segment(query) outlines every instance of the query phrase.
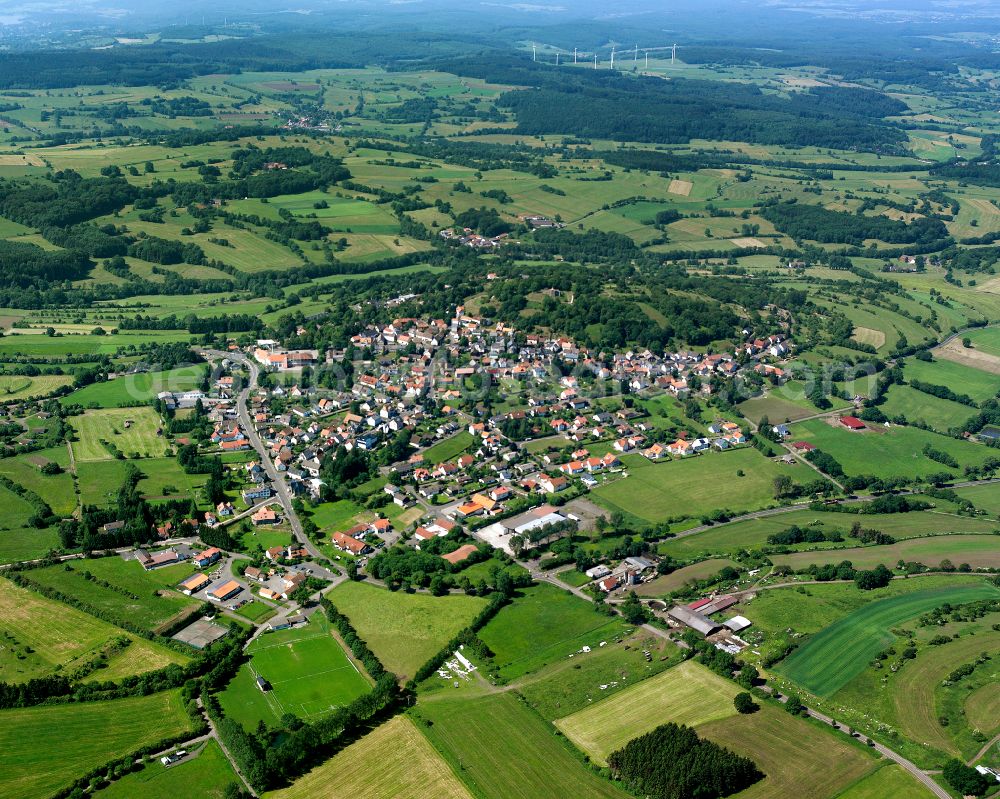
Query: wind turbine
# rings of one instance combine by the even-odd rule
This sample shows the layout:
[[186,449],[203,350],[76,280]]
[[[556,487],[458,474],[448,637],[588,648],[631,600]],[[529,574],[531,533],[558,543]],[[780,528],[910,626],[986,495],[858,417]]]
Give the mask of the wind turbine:
[[674,66],[675,63],[677,46],[676,43],[672,45],[671,52],[671,66]]
[[615,49],[614,45],[612,49],[611,56],[610,69],[612,70],[614,69]]
[[598,68],[598,55],[596,51],[595,50],[594,57],[594,69],[597,70]]
[[533,62],[538,60],[537,59],[537,55],[536,46],[534,43],[532,46],[533,58]]
[[638,54],[638,46],[636,43],[634,51],[634,64],[638,63],[637,62]]
[[577,49],[575,46],[574,51],[574,65],[577,64],[577,60],[578,56],[577,53]]
[[559,60],[560,54],[557,50],[556,55],[556,63],[557,67],[559,64]]
[[645,57],[645,65],[644,69],[648,72],[648,51],[647,49],[644,53]]

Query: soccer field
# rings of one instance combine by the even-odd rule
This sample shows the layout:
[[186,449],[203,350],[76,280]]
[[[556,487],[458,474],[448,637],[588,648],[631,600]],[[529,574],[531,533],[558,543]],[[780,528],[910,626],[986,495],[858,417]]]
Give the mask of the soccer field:
[[[302,719],[309,719],[349,703],[369,690],[370,685],[331,633],[329,623],[322,614],[316,612],[306,626],[268,633],[255,640],[247,650],[252,659],[241,670],[222,696],[222,703],[227,713],[251,730],[261,720],[276,725],[284,714],[291,713]],[[258,675],[271,684],[271,691],[261,692],[255,682]]]

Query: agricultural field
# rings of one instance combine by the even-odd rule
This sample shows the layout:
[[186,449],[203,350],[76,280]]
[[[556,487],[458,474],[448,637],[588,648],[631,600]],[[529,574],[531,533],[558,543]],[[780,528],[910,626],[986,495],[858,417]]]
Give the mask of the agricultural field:
[[[5,580],[0,580],[3,590],[0,594],[0,642],[0,680],[11,683],[54,674],[89,673],[90,679],[111,680],[158,669],[173,663],[183,663],[187,659],[177,652],[129,633],[76,609],[22,588]],[[88,663],[101,656],[101,667],[90,670]],[[115,643],[126,638],[129,644],[122,648]]]
[[135,560],[124,560],[116,556],[49,566],[30,571],[28,577],[34,582],[60,591],[115,618],[145,627],[153,631],[181,615],[185,615],[198,606],[198,602],[176,590],[177,583],[191,575],[192,569],[190,563],[166,566],[147,572]]
[[[266,794],[266,799],[312,799],[320,795],[332,799],[352,799],[357,796],[392,797],[399,799],[423,799],[429,795],[443,799],[471,799],[471,795],[455,775],[447,762],[438,754],[408,717],[397,716],[377,727],[299,779],[290,787]],[[358,764],[379,764],[378,768],[358,768]]]
[[770,799],[774,797],[800,797],[832,798],[876,768],[878,761],[856,742],[826,730],[817,724],[792,716],[769,704],[763,704],[758,712],[748,715],[736,714],[699,726],[696,732],[719,744],[753,760],[766,777],[739,795],[743,799]]
[[1000,598],[1000,589],[974,578],[965,585],[942,586],[884,598],[876,598],[888,589],[873,591],[873,600],[815,633],[777,667],[778,673],[819,697],[830,697],[864,669],[868,661],[894,640],[891,628],[943,603],[959,604],[985,598]]
[[859,431],[849,431],[834,420],[831,424],[821,419],[792,424],[792,440],[802,440],[814,445],[836,459],[848,475],[873,474],[914,478],[948,469],[922,453],[923,447],[927,445],[954,458],[960,466],[981,464],[991,453],[986,447],[940,435],[916,428],[893,426],[889,429],[877,427]]
[[21,455],[0,459],[0,474],[38,494],[52,509],[54,513],[60,516],[70,516],[77,506],[72,474],[67,471],[52,475],[43,474],[39,468],[49,463],[54,463],[66,471],[69,465],[68,449],[64,446]]
[[600,643],[620,636],[625,628],[622,622],[594,612],[593,603],[586,602],[567,591],[542,583],[527,589],[511,604],[505,607],[479,632],[479,636],[495,654],[494,661],[501,679],[511,680],[563,659],[587,645],[596,648]]
[[461,700],[444,697],[420,703],[411,713],[423,733],[475,795],[487,799],[531,799],[542,796],[571,796],[583,799],[622,799],[627,795],[582,764],[553,733],[550,727],[510,693],[499,693],[476,699]]
[[[792,526],[815,529],[825,533],[838,532],[845,537],[856,517],[846,514],[803,509],[759,518],[718,525],[707,530],[689,535],[679,535],[658,545],[658,552],[682,559],[720,553],[735,553],[742,549],[766,547],[768,536],[781,532]],[[862,525],[887,533],[899,540],[938,534],[965,533],[991,533],[999,527],[997,521],[983,518],[965,517],[950,513],[947,505],[935,500],[943,508],[894,514],[865,514]],[[826,543],[803,545],[812,548],[835,547],[845,544]],[[986,486],[958,489],[958,493],[964,497],[972,490]],[[985,493],[967,497],[974,502]],[[1000,501],[1000,493],[993,491]]]
[[[246,651],[250,658],[221,696],[221,703],[227,715],[237,720],[248,730],[254,730],[260,720],[275,726],[284,714],[291,713],[306,721],[349,703],[369,690],[369,683],[333,635],[329,623],[321,613],[315,613],[307,625],[291,629],[275,631],[257,638]],[[255,682],[258,676],[267,680],[273,689],[262,693]]]
[[85,408],[113,408],[146,404],[162,391],[171,391],[180,392],[199,389],[205,375],[205,368],[202,364],[165,371],[136,373],[99,383],[92,383],[60,399],[62,405],[79,405]]
[[31,377],[13,376],[0,376],[0,401],[19,400],[49,396],[59,389],[72,383],[72,377],[64,375],[39,375]]
[[[636,684],[671,667],[681,659],[682,651],[673,644],[642,629],[607,642],[607,646],[594,648],[589,652],[559,661],[515,682],[516,689],[534,710],[550,721],[565,717],[618,693],[627,691]],[[643,651],[650,651],[651,659],[647,662]]]
[[80,461],[98,461],[115,459],[115,450],[127,457],[152,458],[166,455],[169,448],[167,443],[159,433],[162,423],[155,411],[150,406],[137,408],[90,410],[70,419],[76,435],[72,444],[75,460]]
[[922,563],[930,568],[936,568],[944,560],[951,560],[956,567],[964,563],[976,568],[1000,568],[1000,543],[994,535],[937,535],[926,538],[914,538],[884,546],[852,547],[803,552],[772,556],[772,562],[776,565],[787,565],[794,569],[802,569],[812,564],[823,565],[849,560],[857,569],[871,569],[881,563],[891,568],[900,560]]
[[933,429],[941,432],[961,428],[976,413],[977,409],[957,402],[932,396],[909,386],[894,385],[886,393],[886,399],[880,410],[891,419],[901,415],[910,423],[917,423],[929,426]]
[[811,482],[819,477],[815,471],[801,465],[777,464],[765,458],[755,449],[746,448],[722,453],[712,452],[674,462],[653,464],[641,455],[625,456],[622,460],[629,472],[629,477],[604,484],[592,492],[592,498],[610,511],[622,511],[638,517],[643,523],[656,524],[673,517],[697,517],[721,507],[733,512],[751,511],[773,504],[773,478],[785,474],[797,483]]
[[733,682],[723,679],[697,663],[686,661],[676,666],[591,705],[570,716],[556,720],[555,725],[579,748],[596,762],[604,766],[609,754],[621,748],[631,740],[668,721],[693,727],[737,714],[732,701],[741,688]]
[[903,377],[908,380],[916,380],[935,385],[947,386],[957,393],[966,394],[976,401],[981,402],[995,397],[1000,390],[1000,378],[988,372],[946,360],[938,360],[928,362],[913,358],[903,362]]
[[139,795],[146,799],[175,799],[179,796],[196,795],[205,799],[222,799],[227,786],[234,783],[239,784],[239,779],[216,741],[210,740],[194,752],[194,757],[181,763],[167,767],[156,761],[147,764],[142,770],[126,776],[112,783],[108,787],[93,794],[96,799],[129,799]]
[[141,697],[104,701],[34,707],[0,711],[0,754],[5,764],[0,780],[0,792],[23,799],[44,799],[82,774],[128,752],[189,730],[192,724],[183,707],[179,689]]
[[348,618],[360,637],[367,643],[386,668],[404,679],[410,676],[458,632],[466,626],[484,606],[485,600],[475,597],[463,596],[434,597],[427,594],[408,594],[404,592],[394,592],[357,582],[346,582],[328,594],[329,600]]
[[51,528],[39,529],[28,524],[29,520],[34,514],[34,508],[25,499],[4,486],[0,486],[0,498],[7,511],[4,521],[0,523],[0,563],[43,556],[50,550],[59,547],[59,539],[57,531]]
[[892,764],[886,764],[837,795],[835,799],[884,799],[888,797],[906,796],[915,799],[930,799],[933,795],[928,789],[900,767]]

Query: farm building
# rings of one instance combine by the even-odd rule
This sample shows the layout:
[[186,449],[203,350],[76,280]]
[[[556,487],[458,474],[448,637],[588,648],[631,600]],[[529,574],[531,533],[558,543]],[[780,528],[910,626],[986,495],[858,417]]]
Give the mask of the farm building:
[[179,562],[182,558],[176,550],[172,549],[165,550],[151,554],[144,550],[140,549],[136,551],[135,559],[142,565],[144,570],[148,571],[162,566],[171,565]]
[[724,622],[724,626],[733,632],[737,633],[751,626],[751,622],[743,616],[736,616]]
[[707,637],[720,630],[720,625],[701,613],[682,606],[677,606],[667,611],[667,615],[672,619],[698,632]]
[[197,553],[193,558],[194,563],[198,568],[203,568],[212,564],[219,560],[222,554],[220,549],[212,547],[200,553]]
[[210,579],[204,574],[196,574],[181,583],[182,592],[186,595],[191,595],[204,588],[210,583]]
[[567,519],[557,511],[554,506],[546,504],[508,520],[502,522],[505,533],[522,535],[536,529],[552,524],[563,522]]
[[257,687],[263,694],[271,690],[271,686],[269,682],[265,679],[258,675],[255,680]]
[[242,590],[242,586],[234,580],[230,580],[208,591],[207,596],[211,599],[218,601],[224,601],[234,596]]
[[852,416],[840,417],[840,423],[845,427],[851,430],[862,430],[866,427],[863,421],[856,417]]

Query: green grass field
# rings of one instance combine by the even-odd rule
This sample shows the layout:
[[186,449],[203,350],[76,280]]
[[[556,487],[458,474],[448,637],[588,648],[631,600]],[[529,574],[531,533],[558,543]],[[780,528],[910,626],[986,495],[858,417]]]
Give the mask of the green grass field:
[[631,740],[669,721],[694,727],[707,722],[737,714],[732,701],[740,689],[735,683],[725,680],[694,661],[685,662],[632,686],[603,701],[599,701],[572,715],[557,720],[555,724],[574,744],[598,763],[604,765],[609,754],[619,749]]
[[216,741],[210,740],[202,746],[196,757],[167,768],[157,761],[147,764],[142,770],[128,775],[93,794],[96,799],[130,799],[139,795],[145,799],[176,799],[180,796],[197,796],[204,799],[224,799],[225,787],[231,783],[240,783],[238,778]]
[[[618,693],[626,691],[640,682],[671,667],[681,659],[683,652],[671,643],[642,629],[638,629],[633,634],[607,642],[607,646],[594,648],[591,652],[564,659],[515,682],[517,690],[537,712],[550,721],[570,715]],[[650,651],[653,660],[646,662],[643,651]]]
[[334,589],[328,596],[338,609],[348,617],[361,638],[365,640],[386,668],[402,678],[409,677],[459,631],[467,625],[485,604],[485,600],[475,597],[463,596],[434,597],[427,594],[407,594],[403,592],[394,592],[357,582],[346,582]]
[[848,560],[858,569],[871,569],[881,563],[891,568],[900,560],[918,562],[935,569],[943,559],[950,559],[955,566],[966,562],[974,568],[1000,568],[1000,541],[994,535],[940,535],[926,538],[915,538],[885,546],[850,547],[772,556],[774,565],[788,565],[795,569],[802,569],[811,564],[823,565]]
[[68,674],[97,655],[114,640],[125,636],[132,642],[122,653],[110,658],[106,666],[91,673],[91,679],[110,680],[161,668],[171,663],[183,663],[185,658],[172,650],[134,635],[71,607],[19,587],[5,580],[0,580],[0,681],[12,683],[56,673]]
[[593,604],[548,584],[542,583],[522,591],[511,604],[501,610],[479,633],[479,637],[493,650],[501,678],[509,680],[539,669],[548,664],[564,659],[585,645],[596,647],[601,640],[610,640],[620,635],[626,626],[619,620],[609,621],[608,617],[595,612]]
[[900,767],[894,764],[886,764],[873,773],[863,778],[836,796],[836,799],[889,799],[893,797],[906,797],[910,799],[930,799],[933,795],[928,789]]
[[751,511],[773,504],[773,478],[785,474],[800,483],[817,479],[817,473],[801,465],[791,466],[773,463],[751,447],[722,453],[713,452],[675,462],[654,464],[639,455],[622,458],[629,471],[629,477],[600,486],[591,493],[592,498],[610,511],[621,510],[638,517],[647,523],[660,523],[668,518],[686,516],[697,517],[714,509],[723,508],[733,511]]
[[984,485],[970,486],[956,489],[956,493],[961,497],[970,501],[979,509],[995,515],[1000,515],[1000,484],[982,484]]
[[[291,713],[304,720],[309,720],[352,701],[369,690],[369,683],[351,661],[331,632],[330,626],[324,615],[316,612],[307,625],[298,628],[275,631],[259,637],[246,650],[250,658],[221,696],[221,702],[227,714],[252,731],[261,720],[276,727],[285,713]],[[271,684],[272,690],[266,693],[260,692],[255,681],[255,676],[261,676]]]
[[0,474],[5,475],[15,482],[32,490],[45,500],[57,515],[68,516],[75,510],[77,504],[72,475],[67,471],[54,475],[43,475],[39,468],[48,463],[55,463],[65,469],[69,466],[68,450],[63,446],[8,458],[0,459]]
[[862,671],[873,657],[894,640],[891,628],[943,603],[959,604],[980,599],[1000,597],[1000,589],[981,581],[974,581],[967,585],[939,587],[872,601],[826,627],[811,637],[777,667],[779,673],[820,697],[830,697]]
[[2,375],[0,379],[0,401],[18,400],[48,396],[57,389],[72,383],[72,377],[68,375],[39,375],[30,377]]
[[940,359],[928,362],[913,358],[904,361],[904,378],[908,380],[917,380],[936,385],[947,386],[957,393],[968,395],[978,402],[993,398],[1000,389],[1000,379],[990,373],[951,361]]
[[612,784],[591,771],[571,754],[546,723],[510,693],[500,693],[476,699],[462,700],[443,698],[420,703],[413,713],[416,718],[431,720],[431,726],[422,726],[422,731],[469,787],[473,794],[482,799],[537,799],[541,797],[574,797],[578,799],[622,799],[625,795]]
[[72,443],[75,459],[79,461],[92,461],[109,460],[115,457],[112,451],[100,442],[107,441],[128,458],[135,454],[143,458],[161,457],[167,453],[168,445],[164,438],[156,433],[163,423],[151,406],[138,408],[89,410],[82,415],[71,418],[71,423],[76,433],[77,440]]
[[[807,510],[795,510],[771,516],[719,525],[702,532],[665,541],[658,546],[658,552],[678,558],[688,558],[717,553],[735,553],[742,549],[766,546],[768,536],[785,530],[794,525],[813,528],[826,532],[840,532],[845,538],[855,517],[847,514]],[[940,533],[988,533],[998,528],[998,522],[980,518],[961,517],[932,510],[897,514],[876,514],[863,516],[863,525],[891,534],[898,540]],[[995,486],[994,490],[1000,510],[1000,486]],[[958,489],[958,493],[963,496],[974,489]]]
[[921,422],[939,431],[945,432],[953,428],[959,428],[978,412],[975,408],[949,400],[935,397],[908,386],[893,385],[886,393],[886,400],[879,408],[889,419],[901,414],[910,423]]
[[5,763],[0,775],[0,794],[21,799],[44,799],[83,773],[144,746],[191,729],[191,721],[184,710],[179,689],[142,697],[0,711],[0,758]]
[[947,467],[926,457],[922,452],[924,445],[949,454],[961,465],[979,465],[990,453],[985,447],[911,427],[878,428],[860,432],[849,431],[838,424],[834,426],[821,419],[816,419],[792,425],[792,439],[808,441],[835,458],[849,475],[870,474],[889,476],[917,477],[937,472],[948,471]]
[[56,528],[39,529],[28,525],[28,520],[34,513],[34,509],[25,499],[0,485],[0,502],[4,503],[6,510],[4,521],[0,523],[0,562],[10,562],[23,559],[29,559],[43,556],[51,549],[58,548],[60,543]]
[[454,436],[443,440],[430,447],[422,453],[426,464],[434,465],[451,460],[467,450],[474,442],[473,436],[467,431],[462,431]]
[[[154,630],[180,614],[186,613],[198,605],[197,601],[175,590],[176,585],[191,574],[194,569],[188,564],[170,565],[146,573],[136,561],[129,561],[113,556],[105,558],[44,567],[31,571],[29,577],[32,581],[61,591],[116,618]],[[119,590],[113,590],[85,577],[85,572],[90,572],[94,577],[116,586]]]
[[321,796],[331,799],[355,799],[359,797],[392,797],[396,799],[422,799],[431,796],[443,799],[472,799],[471,795],[410,719],[404,716],[396,716],[368,733],[296,781],[290,787],[265,794],[266,799],[314,799]]
[[184,391],[197,389],[201,383],[206,369],[204,364],[164,371],[139,373],[100,383],[94,383],[84,387],[60,399],[62,405],[80,405],[87,408],[113,408],[147,403],[162,391]]

